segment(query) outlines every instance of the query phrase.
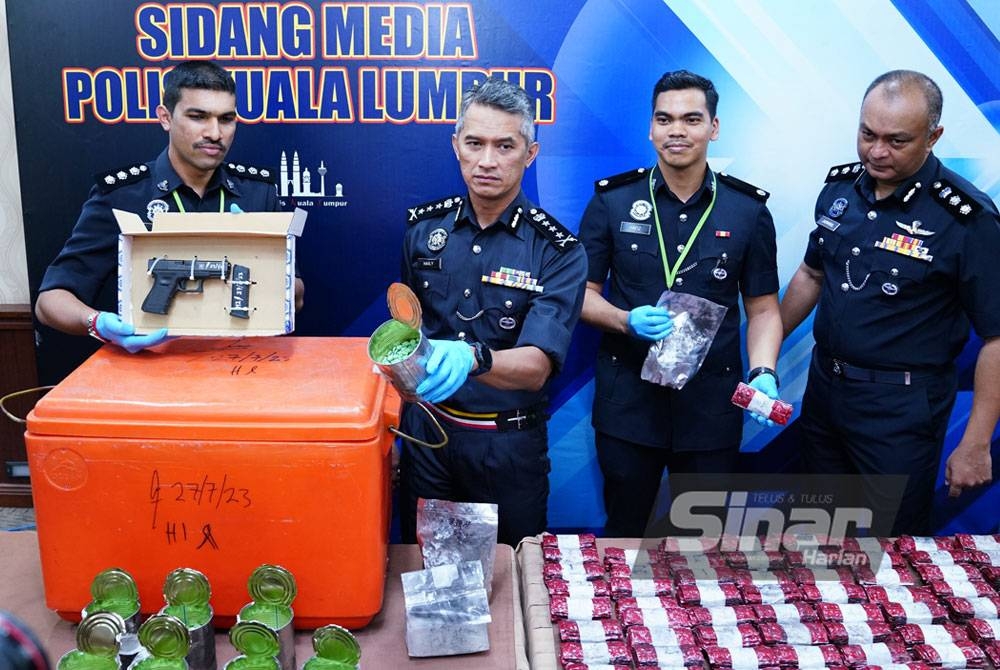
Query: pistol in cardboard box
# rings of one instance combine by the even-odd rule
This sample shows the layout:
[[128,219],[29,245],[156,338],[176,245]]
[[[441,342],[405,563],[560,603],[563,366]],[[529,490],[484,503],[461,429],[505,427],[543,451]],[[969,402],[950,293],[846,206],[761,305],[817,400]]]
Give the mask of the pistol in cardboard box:
[[[142,311],[157,314],[167,314],[176,293],[202,293],[204,279],[218,279],[231,284],[231,298],[230,315],[239,318],[249,318],[249,303],[250,271],[248,267],[232,264],[226,257],[222,260],[170,259],[161,257],[148,259],[147,274],[154,276],[154,282],[141,307]],[[194,287],[188,288],[188,282],[195,282]]]

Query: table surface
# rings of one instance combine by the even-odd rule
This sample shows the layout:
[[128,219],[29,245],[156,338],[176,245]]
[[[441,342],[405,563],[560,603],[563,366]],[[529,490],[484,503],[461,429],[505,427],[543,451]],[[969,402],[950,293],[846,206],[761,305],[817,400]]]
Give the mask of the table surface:
[[[525,649],[524,629],[517,566],[512,549],[506,545],[498,545],[494,569],[491,605],[492,622],[489,626],[490,650],[481,653],[454,657],[409,658],[405,643],[405,621],[400,573],[423,568],[417,545],[390,545],[386,585],[382,609],[369,625],[355,633],[362,649],[361,666],[367,670],[397,670],[401,667],[452,668],[468,668],[474,664],[478,670],[505,669],[526,670],[530,667]],[[62,619],[45,605],[37,536],[34,531],[0,532],[0,608],[11,612],[25,623],[39,637],[53,665],[66,652],[75,647],[75,625]],[[310,631],[298,631],[296,635],[296,658],[298,668],[313,654]],[[219,668],[236,654],[228,639],[227,631],[216,631],[216,648]]]

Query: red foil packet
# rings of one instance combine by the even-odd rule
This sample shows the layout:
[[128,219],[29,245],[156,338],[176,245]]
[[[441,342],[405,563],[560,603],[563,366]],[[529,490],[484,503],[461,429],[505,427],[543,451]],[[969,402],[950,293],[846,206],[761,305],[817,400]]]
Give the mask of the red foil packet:
[[973,618],[986,619],[997,619],[1000,615],[1000,596],[990,596],[980,598],[944,597],[943,601],[949,612],[951,618],[958,622],[963,622]]
[[764,644],[770,645],[779,644],[802,645],[813,645],[826,644],[830,642],[826,628],[820,623],[787,623],[783,624],[771,623],[758,623],[761,638]]
[[832,622],[824,623],[830,643],[838,645],[861,645],[882,642],[896,641],[893,630],[888,624],[881,622],[858,621],[846,623]]
[[733,626],[699,626],[693,629],[701,647],[713,646],[732,647],[755,647],[763,644],[760,633],[752,624],[746,623]]
[[880,605],[872,603],[847,603],[841,604],[820,602],[815,605],[818,616],[825,622],[849,623],[859,621],[879,623],[886,622]]
[[759,621],[764,622],[784,624],[785,623],[809,623],[818,621],[819,617],[813,605],[802,602],[795,603],[758,605],[753,606]]
[[691,646],[671,647],[656,647],[645,644],[640,644],[632,647],[637,668],[664,668],[703,667],[703,658],[700,650],[696,647]]
[[627,643],[621,641],[587,643],[583,642],[564,642],[560,644],[560,661],[564,666],[568,663],[584,663],[590,665],[599,663],[608,664],[626,665],[632,662]]
[[659,647],[697,646],[697,640],[691,629],[687,628],[664,626],[647,626],[638,625],[627,628],[626,639],[631,646],[646,644]]
[[610,619],[582,621],[563,620],[556,622],[560,640],[566,642],[589,642],[621,640],[625,639],[622,625],[619,621]]
[[961,642],[950,644],[932,644],[916,645],[913,650],[916,658],[933,666],[942,666],[950,668],[977,668],[984,667],[986,662],[986,655],[979,646],[971,642]]
[[787,424],[793,412],[793,406],[786,402],[772,399],[764,393],[740,381],[732,396],[731,402],[739,407],[766,417],[776,423],[782,425]]
[[610,598],[594,598],[590,599],[584,598],[579,599],[553,595],[550,599],[550,618],[553,623],[564,619],[575,620],[610,619],[613,615],[613,606]]
[[543,580],[550,596],[557,595],[578,598],[611,597],[611,589],[608,582],[602,578],[590,581],[584,580],[569,581],[559,578],[552,578]]

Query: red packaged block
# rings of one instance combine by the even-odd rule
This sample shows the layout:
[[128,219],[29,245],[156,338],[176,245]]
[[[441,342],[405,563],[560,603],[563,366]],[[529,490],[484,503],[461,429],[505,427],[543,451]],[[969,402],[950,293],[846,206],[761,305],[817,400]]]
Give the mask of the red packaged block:
[[759,621],[783,624],[788,623],[809,623],[818,621],[819,617],[813,605],[801,602],[794,603],[767,605],[755,605],[754,609]]
[[791,574],[795,581],[801,585],[814,584],[826,582],[852,584],[856,583],[855,577],[852,571],[847,567],[842,566],[834,568],[811,568],[805,567],[792,569]]
[[543,580],[550,596],[557,595],[578,598],[610,597],[611,589],[608,582],[603,579],[575,581],[569,581],[559,578],[552,578]]
[[875,603],[832,603],[820,602],[815,605],[816,611],[821,620],[825,622],[851,623],[860,621],[881,623],[885,621],[881,608]]
[[922,580],[928,583],[935,581],[959,582],[968,581],[983,581],[983,575],[977,567],[970,565],[944,565],[923,564],[913,566],[920,576]]
[[969,641],[969,635],[962,626],[948,622],[940,624],[906,624],[895,629],[903,643],[910,647],[920,644],[942,644]]
[[619,597],[616,602],[619,611],[625,609],[664,609],[683,610],[684,608],[669,596],[641,596],[639,597]]
[[697,640],[701,646],[744,647],[756,647],[763,643],[760,634],[752,624],[747,623],[730,626],[699,626],[694,629]]
[[815,584],[807,584],[800,587],[803,599],[808,602],[817,603],[823,602],[832,603],[861,603],[867,601],[867,595],[863,586],[856,584],[845,584],[830,582],[819,582]]
[[897,602],[905,602],[910,603],[914,602],[937,603],[939,598],[927,587],[907,586],[892,587],[874,586],[866,586],[865,590],[868,600],[874,603]]
[[796,584],[777,583],[757,585],[746,584],[739,585],[745,604],[775,604],[799,602],[805,598],[801,590]]
[[899,551],[905,554],[909,554],[915,551],[931,551],[946,550],[954,548],[970,548],[957,545],[953,538],[949,537],[941,537],[919,536],[903,535],[896,539],[896,546]]
[[620,640],[624,640],[624,632],[620,622],[610,619],[585,621],[563,620],[558,621],[557,625],[560,641],[569,642],[590,642]]
[[761,638],[764,644],[816,645],[829,643],[829,638],[825,627],[820,623],[788,623],[784,624],[770,623],[757,623]]
[[592,580],[603,578],[605,574],[603,566],[597,562],[591,561],[577,564],[573,564],[556,562],[545,562],[542,567],[542,575],[543,579],[559,578],[569,581]]
[[722,627],[754,622],[758,619],[754,606],[744,605],[738,605],[730,607],[725,606],[708,608],[704,607],[691,607],[686,609],[692,626],[711,626]]
[[682,609],[650,609],[628,608],[619,610],[618,617],[622,624],[627,628],[638,625],[643,625],[649,627],[679,627],[690,626],[690,622],[686,611]]
[[[722,558],[718,556],[718,538],[705,537],[678,537],[670,536],[662,539],[658,546],[660,552],[693,557],[716,556],[721,562]],[[720,565],[724,565],[723,561]]]
[[984,619],[997,619],[1000,615],[1000,597],[996,596],[970,598],[954,597],[942,598],[952,619],[958,622],[963,622],[973,618]]
[[764,571],[777,570],[785,567],[784,555],[779,551],[772,551],[756,550],[754,551],[741,551],[721,552],[726,564],[735,569],[744,569],[754,571]]
[[[946,549],[948,550],[924,551],[913,551],[908,557],[911,564],[915,566],[927,564],[936,565],[952,565],[972,562],[971,552],[961,549]],[[983,555],[983,552],[972,552],[978,555]]]
[[550,601],[550,618],[553,623],[564,619],[574,620],[610,619],[614,613],[611,598],[570,598],[563,596],[551,596]]
[[691,606],[700,605],[706,607],[731,606],[743,603],[742,596],[737,586],[731,583],[723,584],[713,584],[704,583],[697,585],[681,585],[677,587],[677,601],[684,606]]
[[839,543],[844,550],[871,553],[879,551],[887,551],[895,549],[895,543],[892,539],[883,537],[843,537]]
[[611,593],[616,599],[622,597],[665,596],[669,596],[672,592],[672,584],[669,580],[657,579],[635,579],[619,577],[613,577],[609,580]]
[[990,565],[980,567],[983,576],[987,583],[988,583],[995,589],[1000,587],[1000,568]]
[[686,585],[699,584],[704,582],[719,583],[736,583],[737,579],[737,573],[734,569],[722,566],[718,567],[697,566],[692,568],[684,567],[673,568],[674,579],[678,585]]
[[838,645],[859,645],[883,642],[894,641],[892,628],[884,622],[878,622],[856,621],[844,623],[830,621],[824,624],[830,643]]
[[[712,669],[729,670],[756,670],[775,669],[781,666],[779,660],[783,657],[787,659],[794,658],[794,654],[790,652],[783,654],[779,651],[779,647],[736,648],[716,647],[705,647],[703,651]],[[789,666],[786,661],[785,666]]]
[[893,586],[912,586],[917,584],[916,578],[907,568],[885,568],[875,571],[868,567],[857,567],[854,572],[857,583],[864,585]]
[[991,585],[984,581],[960,581],[938,580],[929,582],[928,584],[932,591],[939,597],[955,596],[968,598],[997,596],[997,592]]
[[573,563],[593,562],[600,563],[600,557],[597,548],[594,546],[576,548],[572,549],[555,546],[542,546],[542,552],[544,560],[550,562]]
[[627,644],[622,641],[609,641],[588,643],[584,642],[561,642],[560,647],[560,661],[564,666],[568,663],[583,663],[589,666],[593,664],[616,664],[627,665],[632,661]]
[[633,565],[628,563],[606,563],[608,575],[614,577],[637,579],[657,579],[672,580],[672,574],[668,566],[661,563],[644,563],[638,562]]
[[907,623],[940,624],[947,620],[947,610],[938,603],[882,603],[881,605],[886,621],[896,628]]
[[981,644],[981,648],[984,652],[990,663],[996,668],[1000,667],[1000,642],[994,641],[992,642],[988,642]]
[[1000,535],[978,535],[959,533],[955,535],[955,544],[960,548],[968,550],[991,551],[1000,551]]
[[697,646],[697,640],[691,629],[686,628],[663,626],[646,626],[638,625],[629,627],[626,636],[629,645],[634,647],[639,644],[645,644],[660,647]]
[[778,424],[783,425],[787,424],[793,412],[792,405],[784,401],[772,399],[764,393],[740,381],[730,400],[733,404],[765,417]]
[[914,660],[908,651],[905,645],[899,642],[890,642],[886,643],[876,643],[860,645],[845,645],[839,648],[844,660],[847,665],[854,667],[869,665],[882,666],[894,664],[907,663]]
[[930,644],[918,645],[914,647],[914,654],[917,659],[936,667],[951,668],[980,668],[985,666],[986,657],[982,649],[977,645],[971,642],[961,642],[949,644]]
[[541,538],[541,545],[544,547],[555,547],[563,549],[579,549],[583,547],[596,547],[596,537],[593,533],[571,534],[552,534],[547,532],[543,532]]
[[656,549],[625,549],[617,547],[608,547],[604,549],[604,560],[607,565],[618,564],[625,564],[646,563],[657,564],[663,562],[663,555]]
[[994,619],[973,619],[967,622],[968,630],[973,640],[979,643],[991,642],[1000,639],[1000,620]]
[[641,644],[632,647],[637,668],[662,668],[703,667],[703,658],[699,648],[691,646],[671,647],[655,647],[651,645]]
[[817,646],[799,645],[794,645],[790,647],[794,653],[795,659],[793,666],[801,670],[837,667],[843,663],[842,655],[835,645],[827,644],[815,645]]

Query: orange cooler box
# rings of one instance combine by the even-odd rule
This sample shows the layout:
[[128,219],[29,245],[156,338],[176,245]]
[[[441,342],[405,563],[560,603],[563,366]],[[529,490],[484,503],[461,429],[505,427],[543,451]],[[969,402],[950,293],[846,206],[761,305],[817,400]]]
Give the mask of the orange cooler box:
[[292,604],[297,628],[314,628],[331,622],[354,628],[365,626],[381,608],[385,577],[390,507],[390,426],[398,421],[400,399],[383,378],[373,373],[364,338],[267,337],[239,339],[176,339],[154,350],[134,355],[106,345],[36,404],[28,419],[26,436],[47,606],[74,621],[91,598],[88,588],[95,574],[111,566],[126,569],[137,581],[143,612],[156,612],[164,603],[162,588],[165,576],[178,566],[198,569],[208,576],[217,623],[226,624],[250,600],[246,579],[262,562],[285,566],[295,576],[299,593]]

